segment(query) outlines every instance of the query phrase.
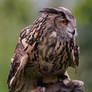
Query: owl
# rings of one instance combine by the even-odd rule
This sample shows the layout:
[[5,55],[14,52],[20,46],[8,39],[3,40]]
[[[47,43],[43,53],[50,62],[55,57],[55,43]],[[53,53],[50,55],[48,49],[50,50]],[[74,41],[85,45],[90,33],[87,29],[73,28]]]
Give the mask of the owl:
[[76,20],[71,11],[70,10],[63,7],[59,7],[61,8],[45,8],[39,12],[43,13],[41,15],[41,16],[36,19],[33,24],[28,26],[29,27],[24,28],[20,34],[19,38],[18,43],[14,52],[14,54],[11,60],[10,71],[8,79],[8,84],[10,92],[30,92],[38,86],[46,86],[49,84],[56,83],[56,82],[67,78],[68,80],[69,78],[69,77],[67,73],[67,69],[68,67],[72,67],[76,69],[79,63],[79,48],[75,40],[77,34],[76,25]]

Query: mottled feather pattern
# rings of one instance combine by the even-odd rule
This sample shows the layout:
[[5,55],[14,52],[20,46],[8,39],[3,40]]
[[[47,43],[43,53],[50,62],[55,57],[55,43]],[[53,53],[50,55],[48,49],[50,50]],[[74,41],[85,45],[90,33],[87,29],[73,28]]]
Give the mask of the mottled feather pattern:
[[[73,23],[74,18],[70,11],[66,10],[62,8],[45,8],[47,9],[41,11],[43,12],[42,15],[36,20],[35,20],[33,24],[23,29],[23,30],[20,34],[20,35],[17,47],[16,47],[13,58],[11,62],[11,67],[9,76],[8,80],[8,84],[11,90],[15,90],[16,86],[20,85],[21,85],[21,82],[18,81],[22,79],[21,78],[20,76],[18,80],[16,80],[17,75],[22,76],[25,80],[25,77],[26,75],[29,80],[27,80],[33,82],[33,80],[37,81],[40,79],[44,82],[52,82],[54,79],[55,83],[58,79],[57,77],[60,75],[64,75],[66,71],[69,66],[76,68],[78,66],[79,56],[79,48],[76,43],[75,40],[74,33],[73,35],[71,30],[72,30],[74,31],[74,29],[69,29],[74,27],[73,26],[72,21]],[[67,25],[61,25],[59,21],[59,17],[60,17],[60,21],[62,19],[68,18],[67,21],[69,18],[70,15],[70,19],[71,23],[70,22],[69,27],[71,28],[66,28],[69,26]],[[16,85],[15,87],[11,87],[10,83]],[[38,85],[33,83],[31,86],[34,87],[34,85]],[[22,86],[18,86],[20,87],[18,90],[22,90],[21,89]],[[26,84],[24,81],[23,86],[23,88]],[[71,31],[69,34],[66,32]],[[22,59],[22,58],[26,58],[27,59]],[[23,64],[22,66],[20,65]],[[71,25],[72,27],[70,27]],[[22,71],[22,75],[21,73]],[[11,81],[12,79],[12,83]],[[14,91],[10,91],[12,92]],[[21,91],[17,91],[19,92]],[[25,57],[26,56],[28,57]],[[18,74],[19,73],[21,74]]]
[[[47,17],[48,15],[45,16],[40,18],[40,19],[38,18],[34,23],[32,29],[31,27],[31,31],[29,28],[30,33],[29,31],[28,34],[24,39],[26,38],[26,42],[28,45],[25,51],[29,54],[30,60],[31,63],[35,61],[36,62],[37,62],[41,69],[37,69],[40,71],[37,71],[42,73],[41,77],[42,75],[43,77],[45,73],[49,75],[49,73],[52,73],[52,75],[57,74],[58,74],[59,71],[62,75],[65,72],[66,68],[70,65],[69,62],[69,61],[72,62],[72,60],[69,55],[71,54],[70,50],[68,49],[72,46],[68,47],[68,44],[70,44],[72,40],[73,39],[68,38],[64,38],[64,36],[62,35],[58,35],[58,33],[56,37],[51,37],[52,33],[54,31],[56,32],[55,28],[52,28],[53,27],[49,25],[48,30],[47,29],[45,26],[47,26],[46,22],[49,17]],[[57,42],[60,45],[55,49]],[[44,24],[44,27],[41,25]],[[35,67],[35,63],[33,63],[34,65]],[[55,71],[54,72],[54,73],[51,72]],[[25,43],[24,46],[25,48]],[[38,75],[39,77],[39,72]],[[39,25],[38,23],[39,21]],[[55,29],[53,30],[51,29]]]
[[[9,75],[7,83],[8,82],[9,89],[10,87],[10,85],[13,80],[14,75],[15,77],[15,73],[16,73],[21,62],[21,59],[24,54],[25,53],[23,49],[23,45],[20,43],[18,43],[14,52],[14,54],[11,60],[10,72]],[[11,92],[11,91],[10,90],[10,92]]]

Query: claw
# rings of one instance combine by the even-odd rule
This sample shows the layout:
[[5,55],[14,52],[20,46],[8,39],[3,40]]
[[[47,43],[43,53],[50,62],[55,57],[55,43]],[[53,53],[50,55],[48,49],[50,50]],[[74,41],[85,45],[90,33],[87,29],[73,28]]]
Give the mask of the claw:
[[73,85],[82,87],[84,84],[84,82],[79,80],[72,80],[67,79],[63,80],[64,85],[68,86],[68,85],[73,83]]
[[64,79],[63,81],[64,85],[68,86],[67,85],[71,82],[70,81],[69,79]]
[[73,82],[75,86],[79,85],[77,86],[83,86],[84,84],[84,82],[79,80],[71,80],[71,82]]

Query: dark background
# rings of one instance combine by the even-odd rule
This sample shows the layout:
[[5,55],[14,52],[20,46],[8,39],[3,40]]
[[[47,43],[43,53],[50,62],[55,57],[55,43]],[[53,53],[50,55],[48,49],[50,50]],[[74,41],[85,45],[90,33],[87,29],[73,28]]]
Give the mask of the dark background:
[[38,11],[45,7],[58,7],[62,6],[70,9],[73,13],[76,18],[77,22],[78,34],[77,40],[80,47],[80,65],[76,73],[73,69],[69,68],[69,73],[72,79],[76,79],[83,80],[85,83],[84,88],[85,86],[85,92],[91,92],[92,90],[92,53],[92,0],[0,0],[0,92],[8,92],[7,82],[6,82],[8,77],[10,62],[10,60],[13,54],[15,47],[17,43],[19,34],[22,29],[27,26],[31,24],[40,14]]

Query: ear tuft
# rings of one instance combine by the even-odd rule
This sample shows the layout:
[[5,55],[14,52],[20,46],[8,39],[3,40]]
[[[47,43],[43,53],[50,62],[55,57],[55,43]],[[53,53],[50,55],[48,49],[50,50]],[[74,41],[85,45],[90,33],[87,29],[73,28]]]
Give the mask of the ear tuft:
[[65,16],[65,15],[64,11],[60,8],[43,8],[40,12],[45,13],[49,14],[47,13],[55,14],[59,14],[63,16],[64,18]]
[[58,14],[58,11],[53,8],[44,8],[39,12],[45,13],[49,13]]

